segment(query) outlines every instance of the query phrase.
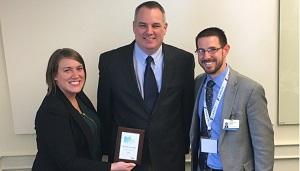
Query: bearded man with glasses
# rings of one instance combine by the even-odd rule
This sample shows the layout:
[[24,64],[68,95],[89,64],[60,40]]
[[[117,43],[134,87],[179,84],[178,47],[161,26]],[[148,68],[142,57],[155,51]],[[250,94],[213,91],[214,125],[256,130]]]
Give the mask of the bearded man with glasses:
[[197,77],[195,81],[195,104],[190,134],[191,138],[192,162],[192,171],[215,171],[219,170],[232,171],[254,170],[259,171],[272,171],[274,162],[274,134],[267,108],[267,101],[265,95],[264,88],[258,83],[240,74],[234,70],[227,64],[226,59],[230,49],[224,31],[219,28],[211,27],[200,32],[196,37],[196,51],[198,58],[198,62],[205,72]]

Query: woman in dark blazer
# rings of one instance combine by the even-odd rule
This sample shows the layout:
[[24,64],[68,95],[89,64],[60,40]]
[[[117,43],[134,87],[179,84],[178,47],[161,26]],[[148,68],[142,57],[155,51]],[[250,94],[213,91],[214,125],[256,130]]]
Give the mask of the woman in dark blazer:
[[85,83],[86,74],[86,70],[84,62],[80,54],[72,49],[66,48],[56,50],[51,56],[49,60],[46,75],[46,80],[48,87],[48,92],[37,112],[35,123],[37,145],[38,151],[32,169],[34,171],[65,171],[69,170],[76,171],[99,171],[120,170],[129,171],[136,165],[132,163],[118,162],[112,164],[101,161],[102,153],[100,147],[100,121],[94,108],[91,102],[82,90]]

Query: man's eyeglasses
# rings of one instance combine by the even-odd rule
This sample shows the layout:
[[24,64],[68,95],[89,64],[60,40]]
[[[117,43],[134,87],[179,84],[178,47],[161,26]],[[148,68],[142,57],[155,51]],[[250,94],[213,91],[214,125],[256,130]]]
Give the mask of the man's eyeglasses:
[[211,55],[215,54],[218,50],[224,48],[222,47],[217,48],[215,47],[211,47],[207,49],[201,48],[198,49],[194,52],[201,56],[204,56],[205,55],[205,51],[206,52]]

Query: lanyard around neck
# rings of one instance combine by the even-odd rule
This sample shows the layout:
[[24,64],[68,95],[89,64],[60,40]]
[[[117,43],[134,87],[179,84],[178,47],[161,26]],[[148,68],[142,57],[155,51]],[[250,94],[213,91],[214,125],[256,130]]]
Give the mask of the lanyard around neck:
[[[207,130],[211,130],[211,126],[213,121],[215,118],[218,107],[221,99],[223,95],[228,82],[229,74],[229,69],[230,71],[229,67],[228,70],[224,79],[221,86],[214,104],[212,110],[211,109],[211,114],[209,117],[209,113],[207,108],[206,99],[205,95],[204,96],[204,114],[207,127]],[[206,89],[205,87],[204,94],[207,94],[206,93]]]

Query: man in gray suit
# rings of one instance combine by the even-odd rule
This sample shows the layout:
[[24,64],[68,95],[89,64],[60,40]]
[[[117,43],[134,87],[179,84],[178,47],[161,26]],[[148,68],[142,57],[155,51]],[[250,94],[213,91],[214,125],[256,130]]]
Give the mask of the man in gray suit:
[[227,64],[226,59],[228,53],[231,47],[227,44],[227,39],[223,30],[215,27],[211,27],[204,30],[199,33],[196,38],[196,45],[199,64],[204,69],[205,73],[198,76],[195,81],[195,89],[196,97],[190,135],[191,137],[192,159],[192,171],[213,171],[217,170],[234,171],[248,171],[252,170],[261,171],[272,171],[274,160],[274,135],[272,125],[268,113],[264,89],[260,84],[242,75],[235,71]]

